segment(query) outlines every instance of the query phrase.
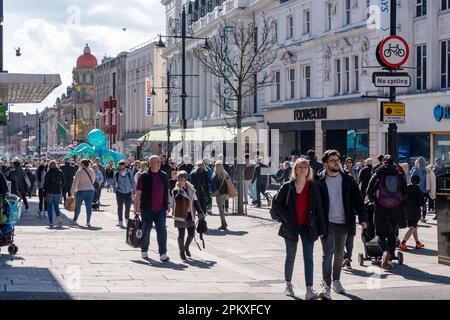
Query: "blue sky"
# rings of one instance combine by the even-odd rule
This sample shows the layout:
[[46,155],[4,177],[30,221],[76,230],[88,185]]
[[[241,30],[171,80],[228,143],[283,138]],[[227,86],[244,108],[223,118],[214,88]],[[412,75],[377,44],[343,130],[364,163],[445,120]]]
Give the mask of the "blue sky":
[[[57,73],[61,75],[63,84],[40,105],[13,105],[12,112],[34,112],[37,108],[41,109],[53,105],[57,97],[61,95],[67,86],[71,84],[72,70],[75,65],[77,57],[82,54],[84,46],[88,43],[94,55],[100,61],[104,55],[113,56],[154,38],[159,33],[164,33],[165,27],[165,9],[159,0],[129,0],[125,1],[115,0],[98,0],[94,1],[82,0],[44,0],[40,1],[24,0],[4,0],[5,19],[4,24],[4,68],[12,73]],[[19,58],[15,56],[15,47],[20,47],[23,55]]]

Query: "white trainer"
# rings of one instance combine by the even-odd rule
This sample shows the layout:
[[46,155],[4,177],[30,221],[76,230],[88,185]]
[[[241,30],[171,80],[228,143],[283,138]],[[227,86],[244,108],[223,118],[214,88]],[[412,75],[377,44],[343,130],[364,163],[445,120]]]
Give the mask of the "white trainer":
[[285,292],[286,296],[293,297],[295,297],[295,293],[293,289],[293,285],[290,283],[289,282],[286,286]]
[[147,259],[148,257],[148,253],[147,252],[143,252],[141,253],[142,259]]
[[331,297],[331,289],[323,280],[322,283],[322,290],[319,295],[319,298],[327,300],[332,300]]
[[170,259],[166,254],[164,254],[160,256],[160,260],[163,262],[167,262],[171,260]]
[[319,298],[319,294],[312,288],[314,287],[307,287],[306,293],[305,296],[305,300],[309,301],[310,300],[317,300]]
[[337,294],[341,294],[345,293],[345,289],[344,288],[339,280],[335,280],[334,282],[333,280],[333,286],[332,284],[333,289]]

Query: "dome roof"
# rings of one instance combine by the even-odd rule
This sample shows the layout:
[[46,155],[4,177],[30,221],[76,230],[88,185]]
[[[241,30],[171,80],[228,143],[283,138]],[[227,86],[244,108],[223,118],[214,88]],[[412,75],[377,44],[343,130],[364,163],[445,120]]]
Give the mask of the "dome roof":
[[96,57],[91,54],[91,51],[87,43],[86,46],[84,50],[84,54],[80,56],[77,60],[77,68],[93,68],[97,66],[98,64]]

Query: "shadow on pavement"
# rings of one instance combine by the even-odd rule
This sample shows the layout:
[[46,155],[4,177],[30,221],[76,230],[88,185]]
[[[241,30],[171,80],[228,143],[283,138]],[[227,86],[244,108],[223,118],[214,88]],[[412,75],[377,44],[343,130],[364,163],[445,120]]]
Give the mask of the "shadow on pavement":
[[100,231],[104,229],[100,227],[91,227],[81,226],[76,227],[81,230],[92,231]]
[[187,260],[183,263],[192,267],[196,267],[202,269],[210,269],[218,263],[216,261],[202,260]]
[[151,259],[146,259],[145,261],[141,260],[131,260],[131,262],[142,265],[146,265],[146,266],[159,268],[164,269],[171,269],[179,271],[183,271],[189,267],[183,264],[179,264],[171,262],[161,262]]
[[423,249],[414,250],[414,249],[407,252],[407,254],[419,255],[428,256],[433,256],[437,257],[438,256],[438,252],[435,250],[428,249],[426,248],[421,248]]
[[363,299],[357,296],[347,293],[342,293],[341,295],[350,299],[350,300],[359,301],[359,300],[363,300]]
[[450,285],[450,277],[445,276],[441,275],[434,275],[430,273],[423,271],[419,269],[413,268],[407,265],[396,265],[390,272],[394,274],[399,275],[408,280],[421,281],[419,282],[432,283],[442,285],[446,284]]
[[248,234],[248,232],[246,231],[229,231],[231,230],[222,231],[213,229],[209,229],[207,235],[210,236],[243,236]]

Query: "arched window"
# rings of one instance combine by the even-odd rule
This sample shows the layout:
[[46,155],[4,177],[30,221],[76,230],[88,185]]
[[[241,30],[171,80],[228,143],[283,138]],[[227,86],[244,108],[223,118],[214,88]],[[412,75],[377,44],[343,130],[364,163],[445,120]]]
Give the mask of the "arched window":
[[193,21],[198,21],[199,17],[199,0],[195,0],[193,14]]
[[200,16],[203,17],[205,16],[206,12],[205,13],[206,5],[206,0],[201,0]]
[[207,7],[208,11],[209,12],[207,13],[212,12],[213,8],[213,0],[208,0]]

